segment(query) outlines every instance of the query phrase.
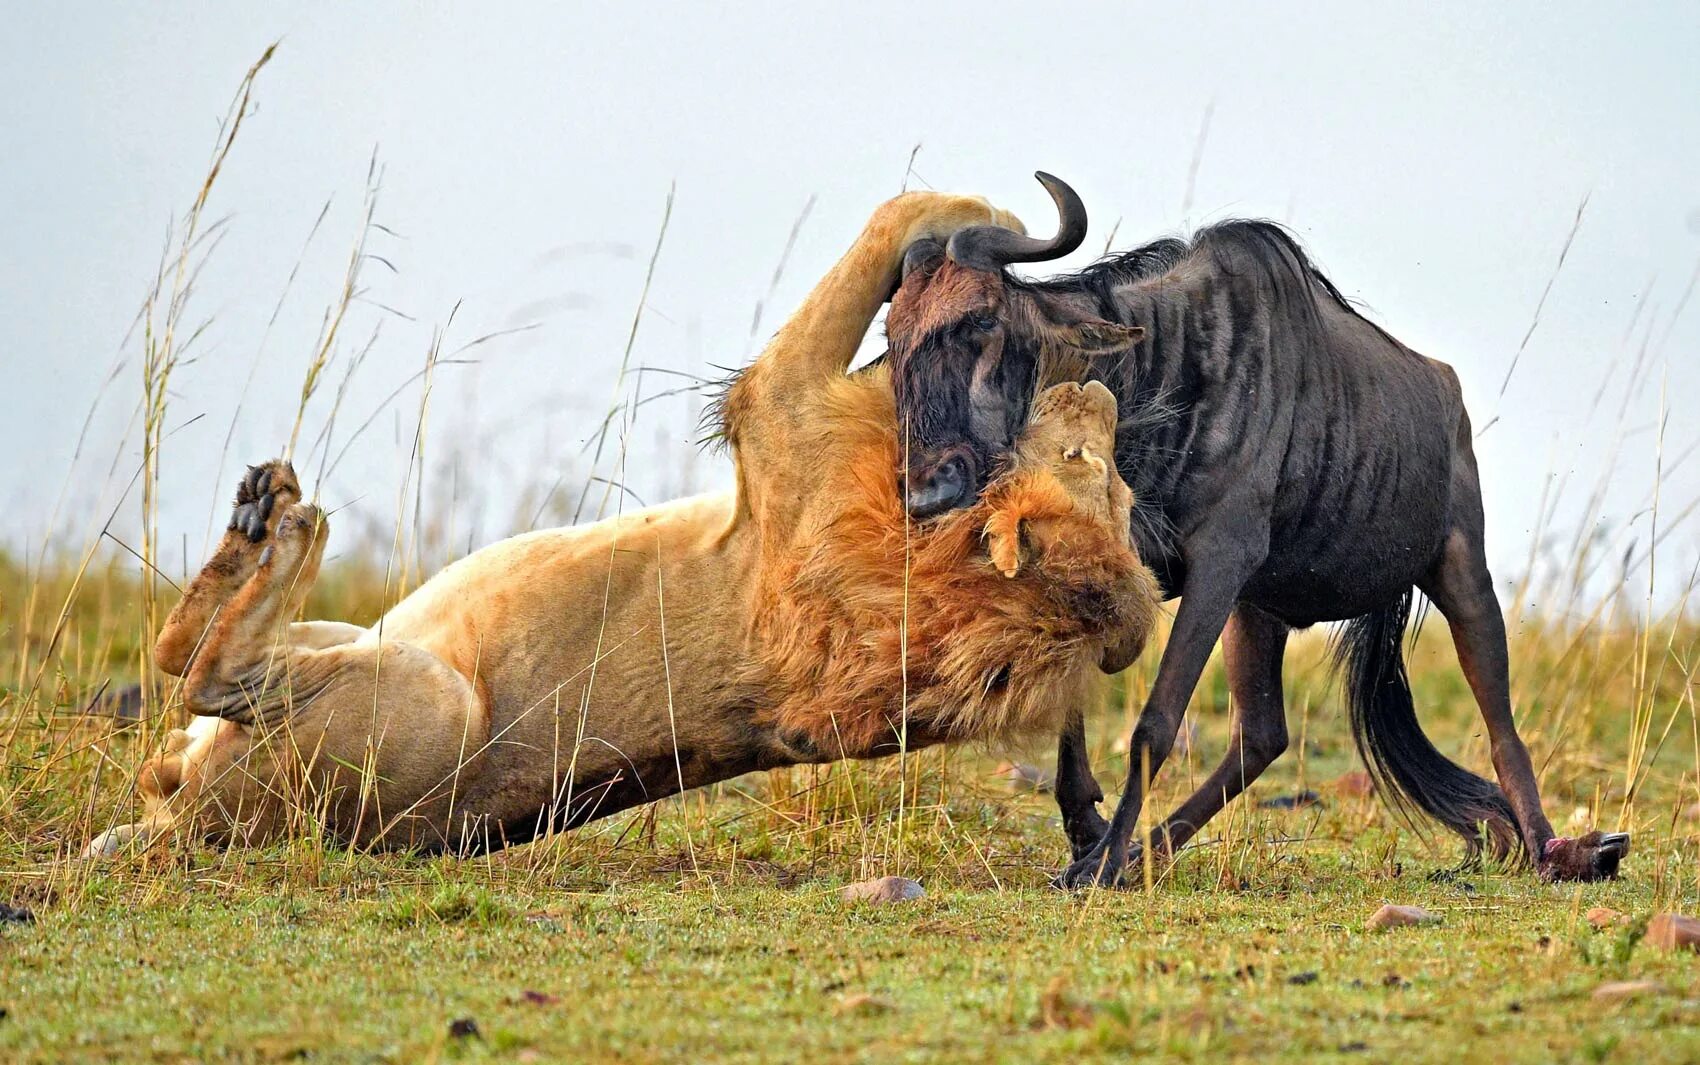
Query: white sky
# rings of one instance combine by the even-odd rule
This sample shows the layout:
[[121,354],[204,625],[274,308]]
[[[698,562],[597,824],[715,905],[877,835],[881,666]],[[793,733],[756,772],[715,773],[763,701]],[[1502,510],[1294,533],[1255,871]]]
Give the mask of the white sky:
[[[1059,5],[844,5],[830,14],[784,5],[730,12],[706,5],[293,5],[207,5],[13,5],[0,50],[0,381],[7,397],[0,442],[0,541],[37,545],[67,475],[78,431],[151,277],[169,220],[191,202],[231,91],[268,42],[283,39],[209,208],[230,227],[200,283],[192,318],[213,317],[194,362],[179,369],[169,424],[186,426],[167,445],[162,536],[172,569],[201,556],[210,509],[223,510],[237,464],[276,454],[288,436],[304,366],[356,232],[366,165],[375,148],[385,173],[372,249],[397,268],[368,267],[370,297],[417,320],[359,306],[345,333],[355,345],[387,319],[345,402],[344,437],[421,364],[432,333],[463,300],[446,346],[529,321],[541,328],[478,348],[479,365],[439,369],[426,453],[462,456],[454,536],[482,542],[513,527],[520,486],[563,483],[557,500],[575,500],[589,464],[580,449],[606,409],[670,181],[678,197],[632,360],[697,373],[748,358],[752,319],[805,202],[816,198],[760,326],[763,337],[843,248],[874,205],[898,190],[912,147],[925,183],[988,195],[1045,233],[1053,218],[1031,171],[1050,169],[1078,188],[1092,213],[1094,253],[1119,219],[1118,248],[1233,214],[1287,220],[1339,286],[1405,342],[1458,368],[1482,436],[1491,552],[1503,578],[1522,570],[1547,475],[1567,477],[1561,523],[1583,525],[1586,495],[1616,456],[1603,515],[1616,551],[1648,531],[1661,374],[1668,372],[1667,466],[1700,438],[1683,401],[1700,391],[1700,295],[1678,310],[1700,259],[1700,6],[1426,5],[1404,17],[1360,5],[1098,6],[1065,15]],[[342,534],[391,522],[417,410],[416,389],[382,414],[321,495],[344,510]],[[692,405],[680,399],[644,406],[632,437],[626,481],[647,500],[726,482],[726,460],[690,450]],[[125,479],[137,460],[134,435],[119,451],[141,381],[133,357],[100,407],[70,494],[68,548],[82,544],[115,454]],[[225,473],[217,472],[224,435],[274,305],[325,200],[333,200],[254,376]],[[1497,397],[1584,194],[1588,210],[1508,390]],[[1700,494],[1700,454],[1667,473],[1660,498],[1666,523]],[[1660,568],[1684,578],[1700,547],[1691,517],[1661,549]],[[307,423],[315,436],[352,348],[345,346]],[[1622,388],[1644,343],[1649,383],[1625,397]],[[1187,177],[1206,110],[1214,104],[1189,206]],[[480,494],[494,500],[481,526],[471,525]]]

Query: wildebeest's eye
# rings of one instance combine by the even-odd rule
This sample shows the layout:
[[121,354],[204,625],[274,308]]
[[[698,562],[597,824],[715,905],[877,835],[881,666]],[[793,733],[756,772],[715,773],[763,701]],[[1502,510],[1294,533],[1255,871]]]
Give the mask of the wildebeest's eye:
[[969,316],[968,323],[975,329],[981,331],[989,331],[995,327],[998,321],[995,315],[988,313],[982,312]]

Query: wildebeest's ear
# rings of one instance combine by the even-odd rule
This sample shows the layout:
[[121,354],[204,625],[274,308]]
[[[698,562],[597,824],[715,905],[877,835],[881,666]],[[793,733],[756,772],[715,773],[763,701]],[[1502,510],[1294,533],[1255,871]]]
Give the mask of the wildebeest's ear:
[[1052,343],[1082,357],[1093,358],[1123,351],[1144,338],[1146,331],[1142,326],[1130,326],[1097,319],[1091,319],[1082,322],[1054,325],[1048,340]]

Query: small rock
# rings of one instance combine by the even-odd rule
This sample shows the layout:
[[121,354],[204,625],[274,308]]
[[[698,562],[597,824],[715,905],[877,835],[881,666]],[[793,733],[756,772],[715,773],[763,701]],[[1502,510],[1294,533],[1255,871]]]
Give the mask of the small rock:
[[518,997],[518,1002],[529,1005],[540,1006],[550,1006],[558,1004],[561,1000],[557,995],[532,989],[525,989]]
[[1321,805],[1321,796],[1313,790],[1305,790],[1295,794],[1274,797],[1260,801],[1258,807],[1264,809],[1292,810]]
[[1366,771],[1354,770],[1344,774],[1330,783],[1329,788],[1340,796],[1358,798],[1371,796],[1374,792],[1373,780]]
[[890,1011],[894,1006],[887,1000],[869,993],[855,993],[843,997],[834,1008],[834,1015],[839,1016],[853,1015],[860,1016],[867,1016]]
[[1587,911],[1585,917],[1588,923],[1597,931],[1604,930],[1610,927],[1627,923],[1627,919],[1622,913],[1607,907],[1593,907]]
[[924,897],[925,891],[920,883],[903,877],[888,876],[848,885],[843,889],[842,897],[845,902],[865,902],[880,904],[908,901]]
[[34,924],[35,916],[31,910],[26,907],[19,906],[15,907],[7,904],[0,904],[0,924]]
[[1655,915],[1648,924],[1645,939],[1650,945],[1667,950],[1684,950],[1700,952],[1700,920],[1687,916],[1669,913]]
[[1018,792],[1027,792],[1048,793],[1054,790],[1055,781],[1053,773],[1039,767],[1021,763],[1002,762],[995,773],[1010,784],[1012,790]]
[[1598,986],[1590,996],[1597,1002],[1615,1004],[1645,996],[1662,994],[1664,990],[1663,985],[1655,981],[1647,980],[1609,982]]
[[453,1020],[449,1026],[449,1036],[453,1039],[460,1040],[480,1038],[481,1034],[477,1022],[472,1018],[466,1017]]
[[1436,924],[1441,920],[1440,916],[1419,907],[1386,904],[1376,911],[1368,921],[1368,928],[1373,929],[1386,929],[1399,927]]
[[1306,971],[1290,975],[1286,981],[1289,985],[1298,986],[1303,986],[1311,984],[1315,982],[1319,979],[1319,974],[1315,971]]

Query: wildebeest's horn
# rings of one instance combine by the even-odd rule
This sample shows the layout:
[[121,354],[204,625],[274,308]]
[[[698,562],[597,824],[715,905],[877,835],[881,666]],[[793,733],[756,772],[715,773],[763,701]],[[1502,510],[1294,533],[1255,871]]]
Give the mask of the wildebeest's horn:
[[1061,180],[1045,172],[1037,172],[1035,176],[1051,195],[1059,212],[1058,234],[1048,240],[1035,239],[998,226],[975,226],[958,231],[948,242],[948,255],[958,264],[972,269],[997,270],[1010,263],[1047,261],[1063,257],[1081,245],[1087,232],[1087,215],[1084,205],[1074,190]]

